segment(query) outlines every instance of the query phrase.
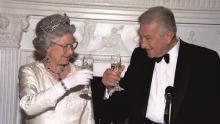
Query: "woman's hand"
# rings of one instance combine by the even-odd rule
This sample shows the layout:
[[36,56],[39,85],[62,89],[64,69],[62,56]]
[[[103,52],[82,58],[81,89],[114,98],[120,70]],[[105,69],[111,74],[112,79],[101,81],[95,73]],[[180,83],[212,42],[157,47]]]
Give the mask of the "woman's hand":
[[88,85],[90,81],[93,77],[93,72],[87,69],[81,69],[83,70],[79,70],[73,73],[69,76],[63,80],[63,81],[68,89],[72,88],[78,85]]

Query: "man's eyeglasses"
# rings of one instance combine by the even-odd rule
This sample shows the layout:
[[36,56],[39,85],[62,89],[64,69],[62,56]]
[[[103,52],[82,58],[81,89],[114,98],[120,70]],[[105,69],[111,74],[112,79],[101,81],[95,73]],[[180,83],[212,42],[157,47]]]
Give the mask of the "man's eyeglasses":
[[72,50],[76,49],[77,45],[78,47],[78,42],[75,41],[73,44],[66,44],[65,46],[57,43],[55,42],[51,42],[54,44],[63,48],[63,51],[66,52],[69,46],[71,49]]

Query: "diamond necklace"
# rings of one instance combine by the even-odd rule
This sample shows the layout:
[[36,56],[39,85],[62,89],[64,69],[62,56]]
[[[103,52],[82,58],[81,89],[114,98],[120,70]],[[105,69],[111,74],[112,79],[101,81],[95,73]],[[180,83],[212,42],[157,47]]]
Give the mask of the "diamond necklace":
[[[64,70],[65,66],[62,66],[60,72],[56,72],[51,69],[50,67],[47,67],[45,68],[56,78],[57,75],[59,81],[62,80],[61,75],[61,74]],[[56,76],[54,76],[54,75],[55,75]]]

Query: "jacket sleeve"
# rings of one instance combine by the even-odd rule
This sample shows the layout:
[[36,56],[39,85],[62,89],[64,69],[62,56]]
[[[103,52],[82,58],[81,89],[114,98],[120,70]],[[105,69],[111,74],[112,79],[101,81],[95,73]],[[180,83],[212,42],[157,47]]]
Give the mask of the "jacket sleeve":
[[52,87],[43,91],[39,91],[38,85],[39,83],[34,72],[31,68],[26,66],[22,66],[19,71],[19,76],[18,74],[19,82],[19,88],[20,106],[23,111],[28,115],[36,115],[41,113],[45,111],[50,108],[55,106],[57,101],[65,92],[60,82],[57,83]]

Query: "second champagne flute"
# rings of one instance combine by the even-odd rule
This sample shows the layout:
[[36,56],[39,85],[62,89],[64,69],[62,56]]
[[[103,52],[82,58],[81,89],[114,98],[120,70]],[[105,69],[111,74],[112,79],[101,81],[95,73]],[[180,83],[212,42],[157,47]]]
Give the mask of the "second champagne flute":
[[[94,60],[92,56],[91,55],[87,55],[83,57],[82,67],[83,69],[87,69],[93,71],[93,66]],[[91,85],[90,87],[91,84],[87,85],[86,85],[83,90],[83,94],[82,92],[81,96],[89,99],[92,97]]]
[[[118,53],[117,55],[112,55],[111,58],[111,69],[115,72],[119,74],[117,75],[121,75],[120,68],[121,70],[121,57]],[[116,91],[121,91],[125,89],[121,87],[120,88],[119,82],[117,82],[117,85],[111,90]]]

